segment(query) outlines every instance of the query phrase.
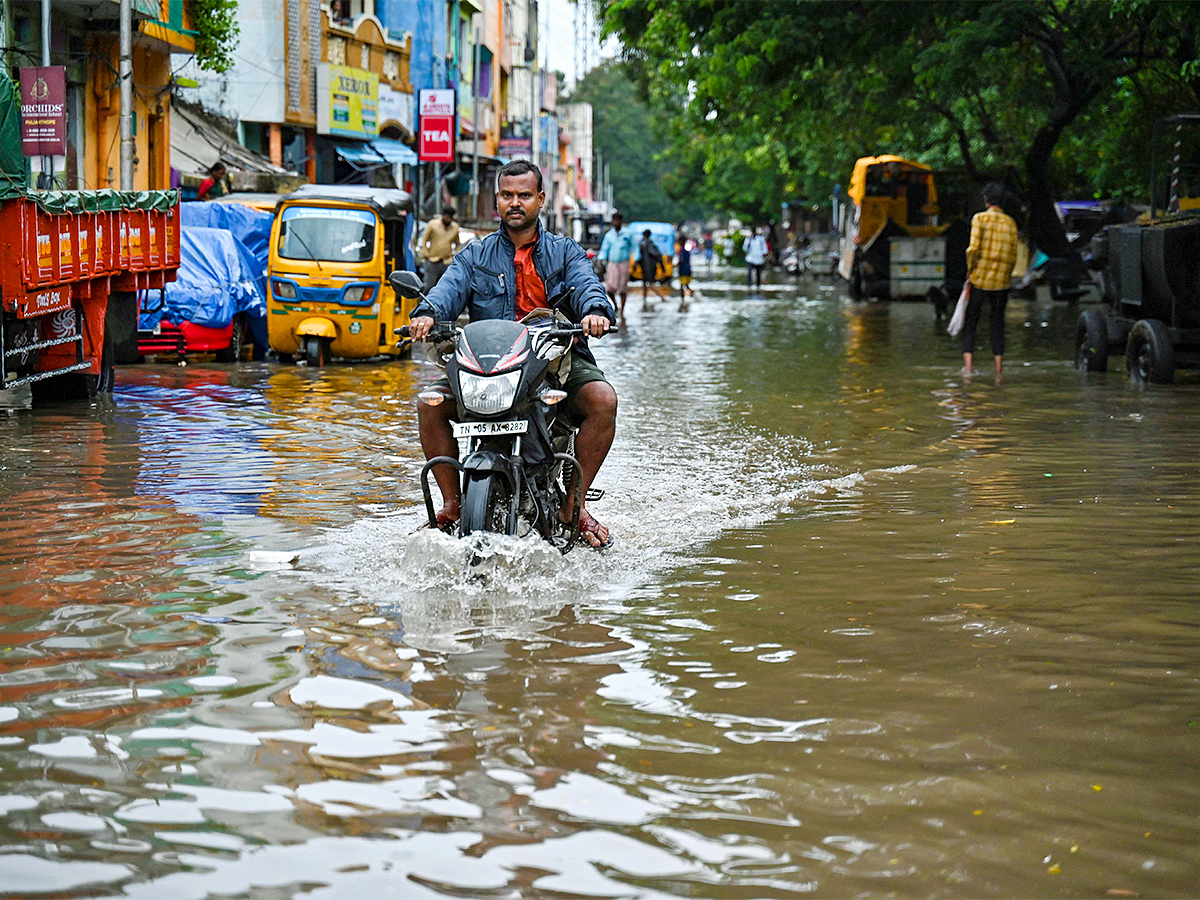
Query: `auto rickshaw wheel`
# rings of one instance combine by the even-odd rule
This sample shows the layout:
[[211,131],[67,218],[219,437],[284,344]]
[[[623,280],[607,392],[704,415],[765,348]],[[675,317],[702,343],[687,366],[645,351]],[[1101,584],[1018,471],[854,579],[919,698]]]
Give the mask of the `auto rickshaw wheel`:
[[316,336],[309,336],[305,339],[304,350],[306,363],[312,367],[322,367],[328,363],[329,355],[329,344],[327,340]]
[[1126,355],[1127,370],[1132,381],[1136,384],[1150,383],[1169,384],[1173,381],[1175,363],[1174,348],[1170,334],[1164,323],[1155,319],[1145,319],[1136,322],[1128,337]]
[[1077,370],[1091,372],[1106,372],[1109,352],[1107,322],[1103,313],[1094,309],[1083,311],[1078,320],[1076,334],[1076,345],[1075,362]]

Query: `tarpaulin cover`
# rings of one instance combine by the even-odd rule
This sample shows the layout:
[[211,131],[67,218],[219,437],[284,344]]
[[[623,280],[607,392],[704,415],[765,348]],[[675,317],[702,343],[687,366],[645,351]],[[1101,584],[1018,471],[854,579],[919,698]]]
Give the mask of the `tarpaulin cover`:
[[22,153],[21,128],[19,108],[19,93],[5,67],[0,67],[0,200],[23,196],[27,185],[24,157]]
[[134,209],[163,211],[171,209],[178,204],[182,193],[178,190],[124,191],[107,189],[88,191],[30,191],[26,196],[36,201],[45,212],[52,214],[113,211]]
[[184,228],[193,227],[219,228],[229,231],[251,258],[248,262],[255,273],[255,279],[265,300],[267,286],[266,279],[273,214],[238,203],[217,203],[196,201],[181,203],[181,223]]
[[265,301],[256,282],[255,263],[247,250],[229,230],[194,226],[181,228],[181,259],[175,282],[167,283],[163,303],[159,303],[156,291],[143,299],[138,329],[151,331],[163,318],[174,324],[189,322],[203,327],[218,328],[228,325],[236,313],[244,312],[254,317],[266,317]]

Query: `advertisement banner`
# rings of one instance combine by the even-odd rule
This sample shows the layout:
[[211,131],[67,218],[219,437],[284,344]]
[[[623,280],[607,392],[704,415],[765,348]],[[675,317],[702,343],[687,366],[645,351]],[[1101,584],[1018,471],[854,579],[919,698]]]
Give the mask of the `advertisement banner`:
[[378,111],[379,77],[376,73],[351,67],[320,63],[317,72],[317,134],[370,140],[378,136]]
[[23,153],[26,157],[57,156],[66,154],[66,100],[65,67],[61,66],[45,67],[23,67],[19,69],[22,146]]
[[531,123],[525,120],[509,120],[501,125],[500,138],[498,146],[498,155],[512,159],[532,159],[532,146]]
[[451,90],[422,89],[419,93],[418,110],[419,117],[418,148],[418,159],[423,162],[450,162],[454,161],[455,143],[455,92]]
[[380,84],[378,102],[378,126],[381,133],[387,126],[395,126],[400,128],[409,135],[415,134],[414,125],[414,98],[412,94],[397,91],[385,84]]

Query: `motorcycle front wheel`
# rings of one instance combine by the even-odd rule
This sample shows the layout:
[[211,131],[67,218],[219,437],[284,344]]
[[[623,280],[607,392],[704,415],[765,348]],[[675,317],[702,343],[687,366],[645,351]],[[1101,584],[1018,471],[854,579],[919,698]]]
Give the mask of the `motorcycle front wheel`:
[[471,477],[465,486],[460,513],[460,534],[464,536],[480,531],[504,534],[509,534],[509,511],[511,500],[511,493],[503,478],[496,472]]

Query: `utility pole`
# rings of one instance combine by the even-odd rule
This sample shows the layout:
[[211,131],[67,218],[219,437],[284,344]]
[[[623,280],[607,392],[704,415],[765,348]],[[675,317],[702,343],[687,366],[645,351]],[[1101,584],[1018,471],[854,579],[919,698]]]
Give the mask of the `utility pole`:
[[132,39],[131,0],[120,0],[119,13],[119,66],[120,100],[119,116],[120,126],[120,189],[124,191],[133,191],[134,169],[133,165],[134,143],[132,121]]
[[473,60],[473,81],[472,85],[473,103],[473,141],[471,218],[473,223],[478,220],[479,199],[479,159],[478,152],[479,148],[480,86],[480,69],[481,63],[480,30],[476,26]]

